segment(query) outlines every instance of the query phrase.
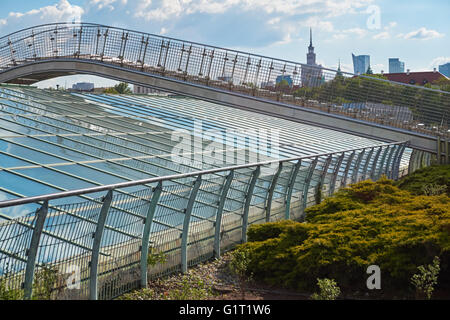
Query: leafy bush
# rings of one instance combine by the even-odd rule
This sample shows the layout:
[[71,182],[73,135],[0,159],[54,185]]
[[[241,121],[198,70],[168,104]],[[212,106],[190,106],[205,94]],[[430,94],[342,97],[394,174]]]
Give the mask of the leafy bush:
[[50,300],[52,293],[55,288],[56,283],[58,279],[58,271],[54,266],[44,265],[35,272],[33,286],[33,299],[38,300]]
[[338,287],[336,282],[332,279],[328,279],[324,278],[326,279],[317,279],[317,285],[319,286],[320,292],[318,293],[314,293],[311,297],[311,299],[316,300],[336,300],[336,299],[340,294],[340,288]]
[[426,296],[427,299],[431,299],[432,294],[434,290],[434,286],[436,285],[440,269],[440,264],[439,266],[440,261],[438,257],[435,257],[432,264],[425,266],[418,266],[419,273],[412,276],[411,280],[412,284],[416,287],[417,293],[417,297]]
[[247,283],[251,281],[252,275],[248,273],[248,268],[250,261],[250,249],[242,249],[234,251],[231,256],[231,260],[228,265],[230,270],[232,274],[236,275],[238,278],[241,290],[241,295],[242,293],[241,299],[244,300],[245,298],[245,294]]
[[214,295],[212,287],[199,276],[191,274],[184,274],[175,284],[167,285],[166,281],[163,279],[157,281],[152,288],[147,288],[138,290],[122,295],[118,300],[204,300]]
[[[317,278],[331,278],[336,280],[343,289],[366,290],[367,266],[378,265],[382,269],[383,290],[400,290],[411,287],[410,278],[417,270],[417,266],[430,263],[435,255],[442,259],[442,275],[449,274],[448,265],[450,261],[450,199],[447,195],[429,196],[413,195],[409,192],[400,189],[387,179],[381,179],[376,182],[364,181],[341,190],[332,197],[327,198],[320,204],[307,209],[306,223],[290,222],[285,221],[252,226],[249,229],[249,242],[240,246],[238,250],[249,250],[250,258],[248,269],[255,277],[268,283],[306,290],[314,290]],[[446,286],[450,283],[450,278],[442,276],[439,283]]]
[[9,287],[7,282],[6,279],[8,277],[3,277],[5,278],[0,278],[0,300],[21,300],[23,297],[23,291],[19,289],[14,289]]

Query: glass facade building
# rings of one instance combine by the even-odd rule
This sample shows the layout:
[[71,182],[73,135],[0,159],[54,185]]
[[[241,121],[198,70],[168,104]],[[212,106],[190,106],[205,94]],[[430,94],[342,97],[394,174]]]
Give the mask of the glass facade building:
[[405,66],[404,62],[400,61],[399,58],[389,58],[389,73],[404,73],[405,71]]
[[353,53],[352,56],[354,69],[354,73],[357,74],[362,74],[366,73],[370,65],[370,56],[368,55],[363,55],[355,56]]
[[439,65],[439,72],[446,76],[450,78],[450,62],[447,63],[442,65]]

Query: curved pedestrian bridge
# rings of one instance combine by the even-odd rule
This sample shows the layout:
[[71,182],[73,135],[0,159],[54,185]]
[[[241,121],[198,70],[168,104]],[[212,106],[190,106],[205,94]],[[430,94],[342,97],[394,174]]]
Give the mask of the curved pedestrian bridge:
[[[268,57],[129,30],[87,23],[71,24],[50,24],[22,30],[0,38],[0,82],[28,84],[59,76],[82,73],[97,75],[220,103],[230,106],[322,127],[389,142],[406,141],[415,149],[445,155],[440,141],[448,139],[450,100],[450,93],[421,87],[401,84],[366,76],[360,76],[324,68],[318,68],[295,62]],[[276,81],[288,77],[293,81],[288,85]]]

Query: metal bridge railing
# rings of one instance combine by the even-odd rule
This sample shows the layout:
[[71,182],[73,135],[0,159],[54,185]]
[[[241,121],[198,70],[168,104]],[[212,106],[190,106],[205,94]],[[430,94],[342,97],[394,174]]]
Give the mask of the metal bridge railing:
[[447,137],[450,121],[450,93],[424,87],[393,82],[369,76],[353,74],[305,64],[165,37],[107,26],[85,23],[59,23],[39,26],[22,30],[0,38],[0,70],[6,70],[21,65],[43,60],[62,58],[88,60],[184,81],[191,83],[239,93],[261,98],[314,109],[417,132]]
[[[346,185],[369,178],[376,180],[383,175],[396,180],[399,176],[400,160],[407,143],[399,142],[351,150],[220,168],[76,190],[0,202],[0,298],[19,299],[111,299],[133,289],[147,286],[148,278],[175,272],[186,272],[189,266],[220,256],[221,252],[245,241],[247,228],[251,224],[288,219],[303,220],[305,208],[316,203]],[[39,204],[38,210],[13,218],[1,213],[1,208],[17,207],[17,212],[25,211],[28,204]],[[160,253],[166,256],[166,262],[155,266],[148,265],[148,257]],[[93,200],[70,204],[71,197],[91,194]],[[117,191],[142,185],[141,190],[127,193]],[[266,170],[274,164],[274,171]]]

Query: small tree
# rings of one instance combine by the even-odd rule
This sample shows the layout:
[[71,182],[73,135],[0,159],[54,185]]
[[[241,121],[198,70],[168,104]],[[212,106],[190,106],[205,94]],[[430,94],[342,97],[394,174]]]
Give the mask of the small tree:
[[118,93],[115,88],[106,88],[103,92],[103,93],[110,94],[118,94]]
[[369,64],[367,71],[366,70],[366,74],[371,75],[373,75],[373,72]]
[[58,271],[55,266],[48,265],[44,265],[34,274],[33,293],[33,299],[40,300],[50,300],[52,293],[55,289],[56,284],[58,279]]
[[247,283],[251,281],[252,276],[247,274],[248,272],[248,267],[250,263],[250,250],[246,248],[241,248],[234,251],[229,266],[231,272],[238,277],[240,287],[242,296],[242,300],[245,300],[245,294]]
[[341,293],[340,289],[335,281],[336,280],[330,279],[325,278],[323,279],[317,279],[317,283],[319,287],[320,291],[319,293],[314,293],[311,297],[311,299],[316,300],[336,300],[336,299],[340,294]]
[[116,93],[123,94],[131,94],[132,92],[127,83],[124,83],[122,82],[114,86],[114,89],[118,92]]
[[440,262],[439,257],[435,256],[431,265],[421,266],[418,267],[419,273],[412,276],[411,280],[412,284],[416,287],[416,298],[420,299],[421,297],[426,296],[427,299],[431,299],[432,294],[434,290],[434,286],[436,285],[440,269]]

